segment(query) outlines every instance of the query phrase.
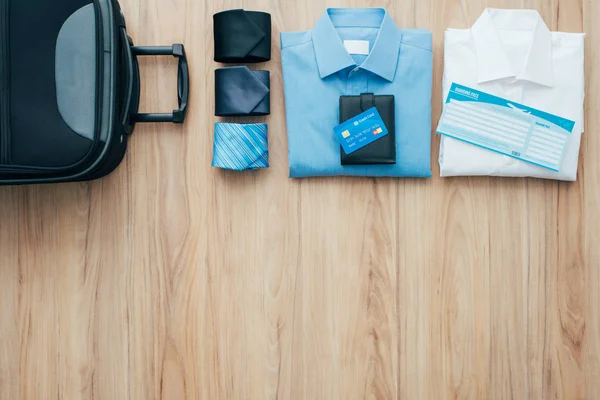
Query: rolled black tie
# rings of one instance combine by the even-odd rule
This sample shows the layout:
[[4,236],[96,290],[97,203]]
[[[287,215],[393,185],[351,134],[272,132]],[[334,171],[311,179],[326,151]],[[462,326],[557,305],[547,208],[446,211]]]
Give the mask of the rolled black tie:
[[215,116],[262,116],[270,114],[270,76],[269,71],[253,71],[243,65],[238,67],[220,68],[215,71]]
[[241,9],[235,9],[218,13],[213,16],[214,22],[214,61],[224,63],[253,63],[269,61],[271,58],[271,15],[265,12],[245,11]]

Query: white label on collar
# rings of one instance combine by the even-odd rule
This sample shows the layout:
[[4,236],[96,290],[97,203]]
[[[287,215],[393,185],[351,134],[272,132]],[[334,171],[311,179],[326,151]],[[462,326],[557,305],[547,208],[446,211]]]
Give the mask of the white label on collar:
[[344,45],[349,54],[360,55],[368,55],[370,51],[370,45],[369,41],[357,40],[344,40]]

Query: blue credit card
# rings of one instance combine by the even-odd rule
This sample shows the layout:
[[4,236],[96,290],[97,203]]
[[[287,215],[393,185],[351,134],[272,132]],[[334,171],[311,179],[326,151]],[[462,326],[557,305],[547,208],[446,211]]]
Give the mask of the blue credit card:
[[334,128],[334,132],[337,139],[346,154],[350,154],[364,147],[389,134],[389,132],[384,123],[377,109],[374,107],[366,111],[339,125]]

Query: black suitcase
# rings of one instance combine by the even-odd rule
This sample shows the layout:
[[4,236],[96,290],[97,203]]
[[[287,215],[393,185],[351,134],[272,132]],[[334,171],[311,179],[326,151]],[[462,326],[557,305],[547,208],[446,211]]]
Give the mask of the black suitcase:
[[[184,123],[189,91],[189,72],[184,46],[180,44],[166,47],[135,47],[127,34],[124,18],[117,0],[0,0],[0,185],[67,182],[93,180],[109,174],[120,164],[126,152],[128,137],[133,131],[136,122],[163,122]],[[179,58],[178,85],[179,109],[170,114],[138,114],[140,94],[140,77],[137,57],[148,55],[171,55]]]

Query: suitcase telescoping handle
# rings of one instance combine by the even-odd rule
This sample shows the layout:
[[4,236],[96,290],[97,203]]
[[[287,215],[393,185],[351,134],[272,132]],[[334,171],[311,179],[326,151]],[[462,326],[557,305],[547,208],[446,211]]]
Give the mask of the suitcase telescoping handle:
[[[182,44],[175,44],[171,46],[133,46],[131,40],[127,35],[125,28],[121,27],[121,38],[125,51],[125,63],[127,71],[127,82],[124,107],[123,124],[127,133],[131,135],[135,122],[152,123],[172,122],[178,124],[182,124],[186,118],[189,94],[189,69],[185,49]],[[167,55],[176,57],[179,61],[178,68],[178,97],[179,109],[175,110],[171,113],[137,113],[137,101],[139,101],[139,94],[135,96],[134,92],[139,92],[139,71],[136,58],[140,56],[167,56]]]
[[149,123],[171,122],[179,124],[183,123],[185,119],[187,108],[189,93],[189,71],[185,49],[183,44],[175,44],[171,46],[133,46],[131,49],[134,56],[167,56],[171,55],[179,59],[178,72],[178,97],[179,109],[170,114],[151,113],[143,114],[134,114],[133,117],[136,122]]

